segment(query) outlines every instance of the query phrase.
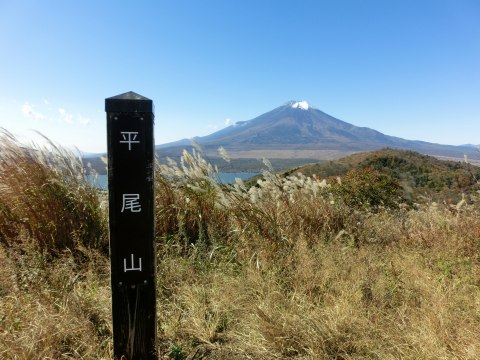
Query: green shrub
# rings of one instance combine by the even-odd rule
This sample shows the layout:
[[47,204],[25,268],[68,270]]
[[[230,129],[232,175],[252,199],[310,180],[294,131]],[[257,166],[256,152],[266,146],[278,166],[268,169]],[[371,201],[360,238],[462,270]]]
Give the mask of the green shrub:
[[362,168],[349,171],[339,182],[332,185],[332,193],[345,202],[346,205],[357,208],[378,210],[380,207],[393,208],[397,208],[401,199],[401,188],[398,182],[389,176],[371,168]]

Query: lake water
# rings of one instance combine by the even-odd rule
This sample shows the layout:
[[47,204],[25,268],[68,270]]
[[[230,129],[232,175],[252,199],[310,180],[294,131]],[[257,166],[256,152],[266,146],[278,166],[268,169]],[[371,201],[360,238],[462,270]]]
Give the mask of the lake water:
[[[231,184],[235,182],[235,178],[239,178],[243,180],[247,180],[259,174],[257,173],[246,172],[224,173],[220,172],[218,175],[220,183],[225,184]],[[108,175],[87,175],[87,179],[95,186],[102,189],[106,190],[108,186]]]

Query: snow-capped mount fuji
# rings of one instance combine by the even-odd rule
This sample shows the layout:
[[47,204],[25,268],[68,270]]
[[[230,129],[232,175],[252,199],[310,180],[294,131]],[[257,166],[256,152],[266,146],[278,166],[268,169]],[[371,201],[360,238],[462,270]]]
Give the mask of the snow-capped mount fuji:
[[207,148],[218,146],[224,146],[227,150],[240,151],[265,149],[292,150],[308,149],[313,150],[338,150],[341,142],[343,150],[359,150],[365,146],[356,146],[355,142],[364,142],[363,138],[382,137],[382,134],[366,128],[359,128],[332,117],[311,106],[307,101],[291,101],[275,109],[248,121],[242,121],[205,137],[199,137],[195,139],[199,144]]
[[[242,121],[204,137],[194,138],[211,157],[220,146],[224,147],[232,157],[243,158],[260,158],[264,156],[270,158],[300,158],[323,159],[333,158],[352,153],[388,147],[413,150],[425,154],[463,159],[466,153],[470,159],[478,159],[480,155],[471,148],[457,146],[434,144],[421,141],[413,141],[387,135],[366,127],[359,127],[335,118],[317,109],[306,101],[291,101],[251,120]],[[187,139],[177,142],[158,146],[159,153],[169,155],[179,151],[191,143]]]

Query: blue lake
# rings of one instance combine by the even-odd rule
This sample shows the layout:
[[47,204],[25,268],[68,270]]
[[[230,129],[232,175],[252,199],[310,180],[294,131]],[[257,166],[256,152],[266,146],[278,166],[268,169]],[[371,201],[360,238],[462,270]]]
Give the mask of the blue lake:
[[[259,174],[257,173],[245,172],[225,173],[221,172],[217,174],[219,183],[226,184],[231,184],[235,182],[235,178],[239,178],[243,180],[246,180]],[[101,189],[107,189],[108,185],[108,175],[87,175],[87,179],[95,186]]]

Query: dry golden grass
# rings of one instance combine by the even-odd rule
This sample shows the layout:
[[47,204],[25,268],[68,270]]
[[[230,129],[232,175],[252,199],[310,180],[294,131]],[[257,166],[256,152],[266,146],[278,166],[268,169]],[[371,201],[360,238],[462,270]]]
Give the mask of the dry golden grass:
[[[472,195],[457,206],[429,204],[412,208],[404,206],[351,209],[324,181],[299,175],[282,178],[267,172],[256,187],[248,188],[240,181],[231,186],[219,186],[215,181],[215,170],[196,153],[185,155],[182,163],[161,165],[156,184],[159,354],[180,360],[202,346],[209,348],[205,358],[298,359],[480,359],[480,199]],[[50,252],[24,242],[6,246],[4,241],[0,251],[0,359],[111,359],[110,295],[108,258],[103,253],[77,242],[61,251]]]
[[105,247],[105,218],[100,205],[98,192],[87,182],[81,160],[72,153],[50,142],[45,146],[26,146],[5,130],[1,130],[0,138],[0,241],[9,246],[15,241],[24,240],[33,240],[35,245],[41,248],[54,251],[68,247],[73,248],[77,243],[92,247]]
[[[410,358],[433,359],[445,358],[474,359],[478,357],[480,341],[477,329],[480,323],[479,263],[460,255],[462,249],[456,248],[431,250],[404,244],[397,244],[379,248],[369,244],[359,248],[341,243],[319,243],[312,247],[304,239],[299,239],[293,249],[289,266],[253,261],[236,270],[228,266],[199,271],[193,259],[188,267],[183,261],[181,275],[177,273],[176,261],[169,259],[173,264],[162,273],[164,282],[169,283],[170,295],[163,303],[168,310],[161,322],[166,335],[173,341],[195,338],[199,341],[234,346],[240,351],[255,351],[266,356],[272,355],[280,358],[294,356],[316,359],[342,358],[347,359],[370,358],[387,359]],[[170,271],[181,278],[170,281]]]
[[[110,340],[108,269],[106,256],[106,214],[100,205],[100,193],[86,181],[81,161],[71,153],[50,142],[45,147],[24,145],[4,129],[0,135],[0,359],[13,359],[110,358],[108,351]],[[94,249],[103,250],[103,255]]]
[[71,253],[67,252],[54,258],[50,255],[38,253],[36,249],[24,249],[24,254],[10,248],[7,252],[2,249],[2,275],[0,275],[0,288],[3,292],[0,296],[0,359],[111,359],[110,290],[108,284],[108,260],[101,254],[84,249],[85,260],[81,265],[75,260]]

